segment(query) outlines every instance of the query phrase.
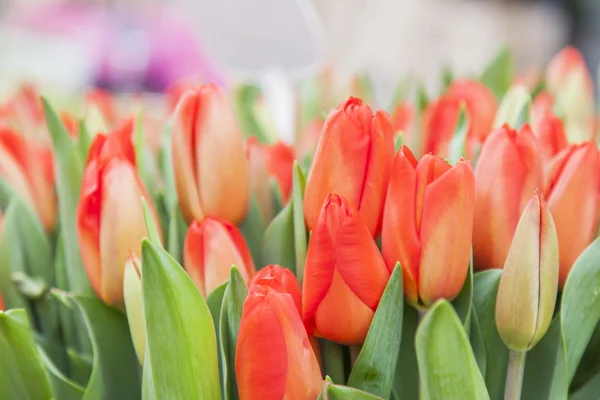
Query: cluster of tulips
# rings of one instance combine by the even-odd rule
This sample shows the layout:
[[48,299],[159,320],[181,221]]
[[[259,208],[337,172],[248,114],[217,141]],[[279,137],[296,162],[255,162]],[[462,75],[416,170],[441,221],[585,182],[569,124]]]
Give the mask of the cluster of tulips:
[[600,386],[600,241],[595,241],[600,214],[600,153],[596,142],[599,128],[590,73],[577,49],[564,48],[545,69],[514,78],[510,54],[503,50],[479,77],[455,78],[446,70],[440,95],[431,99],[421,87],[412,101],[405,89],[388,112],[367,106],[369,87],[357,77],[345,90],[352,96],[340,103],[328,72],[305,84],[298,94],[298,134],[295,144],[279,142],[257,87],[242,84],[228,91],[211,84],[181,83],[158,101],[143,96],[119,97],[94,89],[73,104],[54,107],[31,86],[24,86],[0,105],[0,310],[0,391],[0,399],[223,399],[230,400],[396,399],[536,399],[597,400]]

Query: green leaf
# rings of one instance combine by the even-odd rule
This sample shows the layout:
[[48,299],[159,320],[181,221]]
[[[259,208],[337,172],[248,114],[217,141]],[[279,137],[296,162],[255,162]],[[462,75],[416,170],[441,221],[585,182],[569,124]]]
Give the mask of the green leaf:
[[397,134],[397,135],[394,141],[394,145],[395,153],[399,152],[402,147],[404,143],[404,132],[400,132],[400,134]]
[[238,399],[238,395],[235,371],[235,355],[238,335],[244,302],[248,294],[248,290],[243,278],[236,266],[231,266],[229,281],[225,290],[220,317],[220,356],[222,363],[223,383],[224,399]]
[[484,341],[483,336],[479,322],[479,318],[475,309],[472,309],[471,320],[471,325],[469,335],[471,346],[473,350],[478,367],[484,379],[486,375],[487,359]]
[[43,364],[46,369],[49,381],[52,388],[52,393],[54,394],[54,398],[63,400],[81,400],[84,394],[85,388],[80,385],[63,374],[63,373],[54,363],[42,348],[37,348]]
[[468,272],[462,290],[452,303],[455,310],[462,322],[466,329],[468,334],[470,327],[470,319],[472,306],[473,294],[473,272],[472,251],[471,253],[471,260],[469,266]]
[[323,362],[323,373],[327,376],[329,376],[332,381],[339,384],[345,384],[344,347],[340,344],[324,339],[319,340],[320,345],[322,362]]
[[419,399],[419,377],[417,359],[415,345],[415,340],[418,323],[418,312],[405,301],[403,309],[402,338],[399,356],[395,372],[395,377],[393,385],[393,392],[396,399]]
[[466,151],[467,139],[467,134],[469,129],[470,121],[467,112],[466,107],[463,103],[460,108],[459,119],[456,128],[449,146],[449,160],[450,164],[456,164],[461,158],[465,156]]
[[79,295],[69,295],[68,299],[74,302],[82,314],[90,336],[93,350],[93,362],[92,371],[84,395],[84,400],[109,399],[123,398],[130,399],[141,399],[141,388],[138,371],[138,362],[131,339],[126,316],[120,311],[105,304],[100,299]]
[[63,238],[64,253],[67,275],[67,281],[69,289],[76,293],[94,295],[91,286],[82,263],[76,227],[76,213],[83,175],[83,164],[78,151],[58,116],[47,100],[43,99],[46,121],[53,144],[56,164],[55,171],[57,192],[59,207],[59,221]]
[[21,309],[15,309],[0,313],[0,372],[0,399],[9,399],[47,400],[52,397],[49,384],[31,333],[26,312]]
[[587,381],[593,378],[596,374],[600,373],[600,324],[597,324],[595,329],[578,366],[576,373],[571,383],[571,390],[576,391],[587,383]]
[[142,263],[143,267],[142,282],[144,309],[147,337],[147,345],[146,358],[150,354],[153,388],[156,399],[174,398],[179,399],[221,399],[220,392],[216,334],[208,306],[183,268],[162,248],[146,239],[142,240]]
[[293,201],[292,199],[271,222],[265,231],[263,243],[262,260],[265,265],[272,264],[278,264],[296,273],[296,262],[294,242],[294,226]]
[[484,380],[479,370],[465,330],[461,321],[449,302],[445,300],[440,300],[433,305],[425,315],[417,331],[416,338],[417,357],[424,393],[429,400],[471,400],[480,400],[489,399]]
[[84,167],[88,157],[89,149],[91,146],[92,136],[87,128],[84,120],[83,119],[79,121],[79,125],[77,137],[77,150],[79,154],[79,157],[82,162],[82,164]]
[[600,239],[596,239],[577,259],[570,272],[564,288],[561,303],[561,325],[566,354],[567,381],[570,383],[588,343],[600,318]]
[[267,134],[264,126],[262,126],[256,113],[255,106],[257,100],[261,93],[261,89],[256,86],[245,84],[239,86],[235,91],[233,97],[234,108],[243,133],[245,137],[255,136],[261,143],[269,143],[270,139]]
[[306,180],[302,171],[297,161],[294,161],[293,170],[293,179],[292,198],[293,208],[294,242],[296,265],[296,275],[301,286],[302,285],[304,274],[304,266],[306,258],[308,242],[303,207],[304,192],[306,184]]
[[531,98],[527,89],[520,85],[510,88],[506,94],[502,99],[497,112],[494,123],[494,128],[499,128],[506,123],[515,129],[519,129],[528,119],[529,109],[531,102]]
[[528,399],[545,400],[550,398],[550,393],[552,385],[556,361],[561,338],[560,323],[560,316],[554,318],[547,332],[540,342],[532,349],[527,352],[525,369],[522,390],[522,399]]
[[485,348],[486,358],[485,379],[491,400],[500,400],[504,398],[504,391],[508,361],[508,351],[497,331],[495,320],[495,307],[498,287],[502,271],[498,269],[493,269],[474,274],[473,309],[477,314],[482,337]]
[[598,400],[598,393],[600,393],[600,372],[588,380],[586,384],[569,396],[569,400]]
[[219,363],[219,375],[221,388],[225,388],[223,367],[224,359],[220,355],[221,347],[220,324],[221,312],[225,291],[228,285],[228,281],[219,286],[207,297],[206,302],[211,314],[215,330],[217,342],[217,347],[219,350],[218,365]]
[[354,388],[338,385],[328,385],[324,390],[326,393],[323,398],[329,400],[377,400],[382,398]]
[[390,397],[400,350],[402,334],[403,304],[403,291],[402,274],[400,264],[397,263],[379,303],[364,343],[352,370],[347,385],[384,398]]
[[513,63],[512,56],[508,47],[503,47],[485,69],[481,77],[481,81],[493,91],[497,99],[501,99],[508,90],[513,78]]
[[179,207],[173,167],[172,152],[171,130],[172,130],[173,121],[172,117],[167,119],[161,139],[161,149],[158,162],[160,171],[162,175],[164,183],[164,190],[166,206],[166,210],[172,210]]
[[550,400],[563,400],[567,398],[569,389],[569,383],[567,369],[567,357],[564,339],[561,334],[558,347],[553,378],[551,383]]
[[420,116],[429,103],[429,97],[426,90],[425,86],[421,83],[418,87],[417,92],[417,102],[419,114]]
[[255,264],[259,269],[262,265],[261,258],[261,254],[263,246],[263,242],[262,242],[266,227],[254,194],[251,194],[248,213],[247,213],[246,217],[239,227],[247,243]]
[[167,249],[169,253],[179,262],[182,262],[183,258],[183,245],[185,240],[186,232],[188,227],[186,223],[179,207],[176,206],[171,209],[168,226]]
[[146,199],[142,197],[141,201],[144,217],[149,239],[154,243],[162,247],[162,244],[160,234],[148,205]]
[[449,88],[452,83],[454,79],[454,75],[452,69],[450,65],[445,65],[442,69],[442,77],[441,81],[442,85],[442,94]]

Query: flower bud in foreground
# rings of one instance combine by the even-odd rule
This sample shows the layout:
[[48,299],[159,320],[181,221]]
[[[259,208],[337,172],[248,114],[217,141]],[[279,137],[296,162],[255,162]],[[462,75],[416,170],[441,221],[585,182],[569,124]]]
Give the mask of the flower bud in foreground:
[[123,306],[123,279],[125,262],[132,254],[140,257],[142,237],[148,236],[140,198],[144,197],[148,202],[155,225],[159,227],[158,218],[139,176],[135,164],[135,156],[131,139],[133,123],[129,120],[108,135],[97,135],[92,142],[84,174],[77,212],[77,231],[83,262],[91,285],[101,299],[112,306]]
[[399,261],[403,270],[404,291],[406,298],[417,307],[429,306],[442,297],[451,300],[457,296],[462,288],[468,272],[473,225],[474,181],[473,172],[469,162],[461,159],[454,167],[439,157],[426,154],[418,163],[407,146],[403,146],[396,156],[390,180],[386,202],[382,235],[382,253],[390,273]]
[[265,285],[251,285],[243,308],[236,349],[235,368],[240,400],[278,400],[282,399],[313,400],[319,395],[322,385],[321,373],[317,359],[311,347],[308,336],[292,297],[289,293],[281,292],[273,287]]
[[134,256],[128,260],[125,265],[123,289],[125,306],[128,322],[133,343],[136,354],[142,366],[144,362],[146,340],[146,336],[142,306],[141,264],[141,260]]
[[246,283],[255,272],[254,266],[250,252],[242,234],[236,226],[225,220],[211,217],[207,217],[201,222],[194,221],[189,227],[184,243],[183,258],[183,265],[202,295],[206,297],[217,287],[228,280],[231,266],[235,264]]
[[519,221],[509,253],[505,263],[497,294],[495,315],[497,328],[501,338],[510,349],[516,351],[529,350],[537,344],[547,331],[553,316],[556,301],[558,282],[558,259],[559,255],[557,234],[553,219],[542,196],[536,193],[527,205]]
[[343,344],[356,345],[363,342],[390,275],[376,244],[357,210],[339,194],[329,194],[324,203],[311,235],[305,266],[302,297],[303,319],[309,333]]
[[476,269],[502,268],[504,264],[521,214],[535,190],[542,186],[542,166],[537,142],[530,128],[526,125],[518,132],[508,126],[508,124],[490,134],[483,146],[475,170],[475,206],[473,232],[473,261]]
[[22,136],[12,129],[0,126],[0,177],[6,181],[21,197],[24,201],[32,206],[46,230],[51,231],[55,226],[57,215],[57,202],[54,185],[54,162],[51,148],[44,147],[33,141]]
[[189,221],[202,221],[205,215],[222,218],[235,224],[243,220],[247,212],[249,201],[249,174],[241,132],[232,108],[226,96],[214,85],[207,85],[195,90],[187,91],[181,98],[174,114],[174,124],[172,134],[172,156],[177,192],[183,215]]
[[301,312],[301,305],[302,297],[300,284],[292,271],[277,264],[272,264],[261,268],[253,277],[248,285],[249,287],[253,285],[264,285],[275,289],[280,292],[290,294],[298,310],[299,315]]
[[564,286],[569,272],[575,261],[593,239],[598,221],[598,206],[600,199],[600,154],[594,142],[588,142],[580,145],[571,145],[556,155],[551,161],[546,170],[544,193],[549,209],[552,214],[558,235],[560,264],[559,283],[560,289]]
[[359,99],[352,97],[330,114],[325,122],[313,163],[307,180],[304,201],[304,210],[308,230],[314,229],[322,206],[329,193],[337,193],[345,198],[350,205],[361,213],[363,220],[372,236],[377,236],[380,231],[383,207],[394,150],[393,138],[394,134],[390,118],[383,110],[373,114],[370,108]]

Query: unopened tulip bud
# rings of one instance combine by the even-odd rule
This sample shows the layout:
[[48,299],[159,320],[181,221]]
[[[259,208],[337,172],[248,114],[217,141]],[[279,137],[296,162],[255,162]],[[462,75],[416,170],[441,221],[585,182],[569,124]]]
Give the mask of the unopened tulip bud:
[[552,216],[541,195],[536,193],[527,205],[519,221],[500,281],[496,302],[496,325],[501,338],[510,349],[516,351],[526,351],[535,346],[548,330],[555,307],[558,284],[559,258],[557,233]]
[[144,360],[146,341],[146,336],[142,306],[141,264],[141,261],[136,257],[132,257],[127,262],[125,266],[123,289],[125,306],[131,335],[135,351],[141,365],[144,365]]

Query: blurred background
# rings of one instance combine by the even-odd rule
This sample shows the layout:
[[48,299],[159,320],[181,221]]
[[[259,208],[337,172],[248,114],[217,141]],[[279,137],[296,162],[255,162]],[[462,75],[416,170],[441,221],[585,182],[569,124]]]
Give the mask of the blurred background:
[[600,58],[600,1],[594,0],[198,0],[151,1],[111,0],[0,0],[0,95],[11,91],[19,82],[26,81],[61,92],[78,91],[92,85],[118,92],[161,92],[176,82],[187,79],[216,82],[223,85],[236,80],[248,80],[266,84],[296,79],[329,68],[336,70],[335,80],[344,80],[356,73],[364,73],[370,78],[377,102],[388,103],[398,82],[409,77],[423,82],[427,88],[436,91],[442,67],[451,68],[455,75],[478,73],[504,45],[512,51],[517,73],[524,73],[534,66],[543,67],[558,50],[569,43],[581,49],[592,71],[596,71]]

